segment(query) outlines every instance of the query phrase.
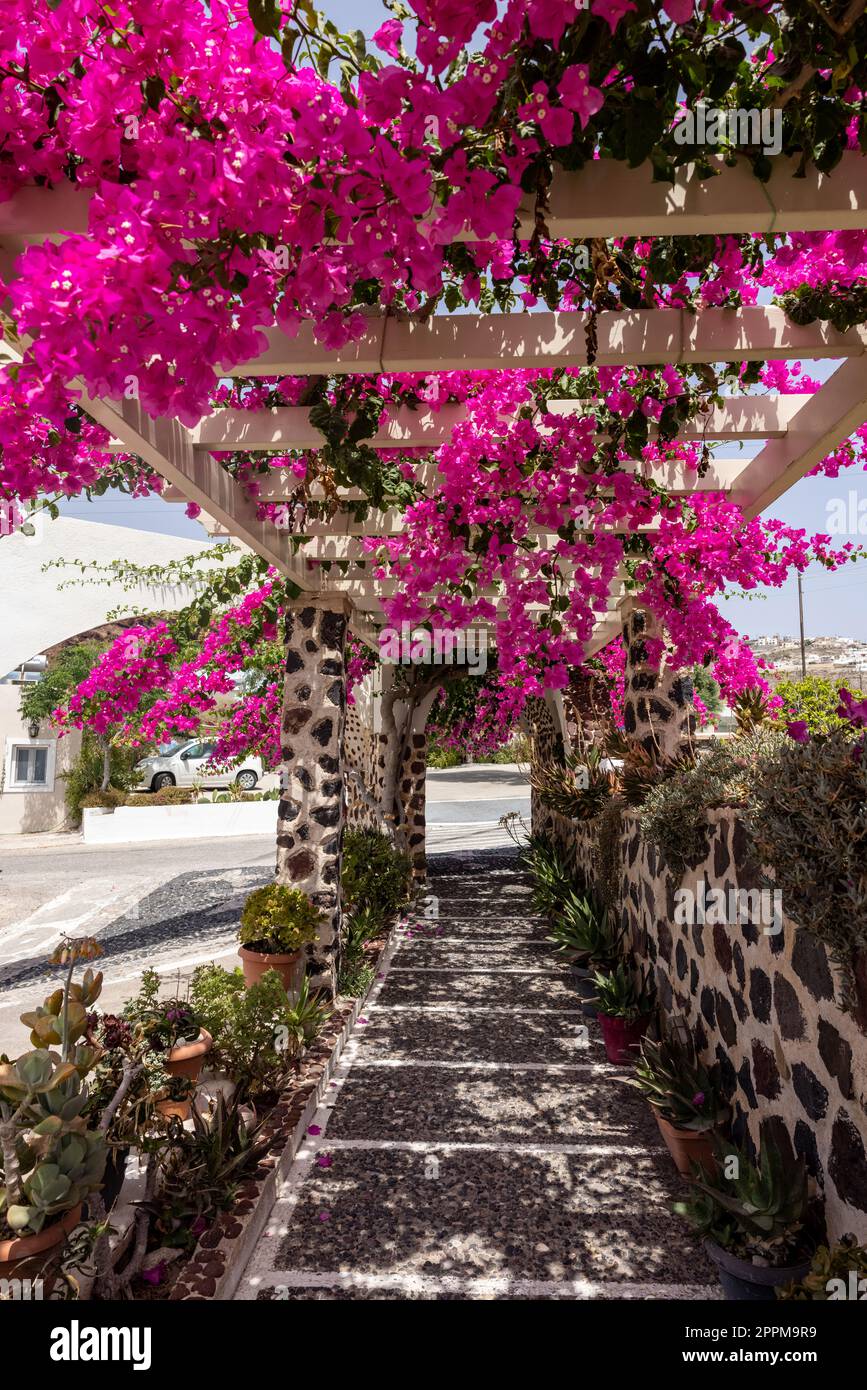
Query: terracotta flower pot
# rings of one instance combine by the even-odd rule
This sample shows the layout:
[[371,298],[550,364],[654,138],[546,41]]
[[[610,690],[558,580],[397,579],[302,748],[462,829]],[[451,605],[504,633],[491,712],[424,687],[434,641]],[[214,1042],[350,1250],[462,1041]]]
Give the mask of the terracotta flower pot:
[[45,1225],[40,1232],[33,1234],[0,1241],[0,1280],[16,1278],[35,1278],[40,1276],[47,1256],[61,1247],[69,1233],[80,1223],[83,1205],[79,1203],[56,1220]]
[[652,1110],[663,1139],[681,1176],[688,1180],[692,1175],[692,1164],[699,1163],[708,1176],[712,1177],[717,1171],[710,1132],[685,1130],[672,1125],[653,1105]]
[[765,1266],[758,1266],[731,1253],[707,1238],[703,1243],[707,1254],[717,1267],[721,1286],[728,1301],[776,1301],[775,1289],[790,1282],[803,1280],[811,1267],[810,1258],[794,1266],[776,1268]]
[[276,970],[291,1001],[297,1000],[300,991],[304,973],[304,963],[303,954],[300,950],[291,954],[274,954],[254,951],[242,945],[239,950],[245,982],[248,988],[259,981],[268,970]]
[[651,1016],[647,1015],[639,1018],[632,1022],[626,1022],[623,1018],[609,1016],[599,1013],[598,1017],[609,1062],[620,1064],[634,1060],[637,1054],[638,1045],[649,1027]]
[[[197,1081],[201,1073],[205,1057],[212,1047],[213,1039],[206,1029],[201,1029],[198,1039],[192,1042],[179,1044],[170,1049],[165,1065],[165,1070],[173,1077]],[[165,1117],[177,1117],[183,1121],[189,1119],[191,1114],[191,1098],[180,1099],[168,1098],[156,1103],[156,1112]]]
[[205,1057],[210,1050],[213,1042],[211,1035],[205,1029],[201,1029],[198,1039],[192,1042],[176,1045],[169,1051],[165,1069],[171,1076],[197,1080],[200,1075]]

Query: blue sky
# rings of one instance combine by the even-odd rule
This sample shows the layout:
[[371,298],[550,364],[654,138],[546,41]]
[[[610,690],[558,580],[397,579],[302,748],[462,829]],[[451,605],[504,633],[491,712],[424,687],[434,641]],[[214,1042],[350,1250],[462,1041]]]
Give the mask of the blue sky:
[[[805,622],[808,637],[839,634],[867,639],[867,561],[830,574],[819,566],[813,566],[804,577]],[[830,507],[837,506],[857,517],[857,503],[867,500],[867,474],[853,468],[836,479],[803,479],[777,502],[767,514],[812,533],[828,530]],[[76,498],[63,506],[64,513],[86,519],[199,539],[204,535],[200,526],[185,517],[183,506],[165,503],[156,498],[134,500],[117,494],[110,494],[91,503]],[[730,598],[721,605],[726,616],[743,634],[796,633],[798,621],[797,589],[794,578],[781,590],[758,589],[751,599]],[[320,0],[319,6],[343,30],[360,28],[369,37],[390,14],[382,4],[369,0]],[[740,452],[736,446],[725,446],[720,456],[747,458],[760,446],[747,444]],[[850,541],[867,545],[867,534],[836,535],[835,544]],[[814,376],[826,376],[830,364],[809,368]]]

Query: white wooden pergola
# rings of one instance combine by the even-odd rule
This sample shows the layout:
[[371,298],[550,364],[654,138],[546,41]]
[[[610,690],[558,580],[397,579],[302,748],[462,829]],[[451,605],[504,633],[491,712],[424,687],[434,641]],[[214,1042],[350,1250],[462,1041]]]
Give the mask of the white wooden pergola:
[[[676,465],[647,469],[648,475],[677,495],[704,489],[723,490],[750,518],[759,514],[867,420],[867,333],[860,327],[841,334],[826,324],[794,325],[778,307],[610,312],[599,315],[597,364],[618,366],[707,363],[775,359],[833,359],[840,363],[815,395],[735,397],[683,432],[682,438],[761,441],[762,446],[750,461],[715,461],[702,479]],[[111,433],[115,448],[136,454],[168,482],[167,499],[198,503],[220,533],[238,539],[310,594],[351,600],[350,626],[370,641],[382,616],[381,601],[394,587],[393,581],[377,581],[361,566],[364,536],[399,538],[404,527],[401,512],[370,510],[362,523],[349,505],[362,494],[344,488],[336,513],[327,521],[304,521],[304,541],[296,547],[285,530],[258,518],[256,506],[214,455],[238,450],[270,454],[316,448],[324,442],[305,409],[218,410],[191,429],[172,419],[150,419],[135,400],[96,400],[83,393],[81,405]],[[718,177],[698,183],[685,165],[673,186],[652,182],[650,169],[596,161],[578,173],[558,173],[550,192],[549,231],[553,237],[640,236],[867,229],[867,161],[852,151],[829,176],[810,168],[805,178],[793,178],[794,160],[778,159],[768,184],[760,184],[744,160],[730,166],[717,159]],[[580,367],[587,364],[584,314],[523,312],[515,314],[435,316],[423,324],[372,312],[362,337],[338,352],[323,349],[306,325],[294,339],[271,329],[266,350],[253,361],[227,366],[226,375],[247,378],[287,374],[420,372],[472,369]],[[86,229],[88,193],[66,186],[52,190],[28,188],[0,208],[0,271],[11,280],[16,257],[25,246]],[[463,417],[463,407],[449,404],[439,410],[396,410],[371,443],[381,449],[436,449]],[[619,631],[623,587],[617,579],[601,612],[586,655],[601,649]],[[261,501],[290,502],[298,481],[275,468],[258,481]],[[435,464],[420,461],[416,472],[422,488],[432,493],[438,484]],[[581,412],[582,401],[551,401],[551,412]],[[534,211],[528,205],[519,214],[519,224],[529,235]],[[19,356],[25,344],[8,342],[7,356]],[[322,562],[339,562],[345,573],[323,570]]]

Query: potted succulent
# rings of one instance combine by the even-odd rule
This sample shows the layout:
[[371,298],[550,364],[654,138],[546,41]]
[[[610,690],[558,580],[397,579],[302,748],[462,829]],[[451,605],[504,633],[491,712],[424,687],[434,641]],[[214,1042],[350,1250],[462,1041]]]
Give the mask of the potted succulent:
[[655,1007],[654,993],[648,969],[644,969],[636,982],[622,960],[610,971],[597,971],[593,977],[596,1004],[608,1061],[621,1064],[634,1058],[636,1050],[648,1027]]
[[303,945],[316,941],[322,917],[306,894],[281,884],[273,883],[253,891],[246,900],[241,916],[239,953],[242,963],[245,981],[248,986],[257,983],[267,971],[273,969],[279,974],[288,995],[297,999],[304,973]]
[[582,1001],[582,1010],[587,1017],[596,1018],[594,975],[597,969],[611,969],[616,963],[623,931],[614,931],[606,909],[599,906],[590,895],[577,893],[573,888],[563,899],[550,938],[570,962],[570,968]]
[[681,1176],[689,1179],[694,1164],[711,1176],[716,1172],[711,1133],[727,1121],[729,1109],[718,1097],[715,1067],[709,1070],[697,1059],[693,1037],[684,1019],[669,1022],[659,1039],[643,1038],[641,1045],[635,1084],[649,1102],[660,1131]]
[[34,1049],[15,1060],[0,1059],[0,1278],[30,1277],[40,1272],[81,1219],[83,1200],[101,1187],[107,1150],[103,1133],[88,1127],[86,1116],[92,1101],[85,1078],[99,1060],[100,1049],[83,1040],[87,1032],[87,1008],[100,994],[102,975],[87,968],[80,985],[71,979],[77,961],[101,954],[98,944],[86,938],[80,942],[64,941],[50,960],[66,968],[65,984],[21,1020],[30,1030]]
[[776,1289],[776,1298],[786,1301],[820,1301],[863,1300],[867,1284],[867,1246],[858,1243],[855,1237],[850,1234],[842,1237],[840,1242],[832,1247],[825,1243],[817,1249],[812,1259],[809,1272],[801,1279]]
[[138,995],[124,1006],[124,1020],[132,1028],[133,1048],[142,1067],[150,1073],[160,1074],[155,1083],[164,1094],[155,1102],[155,1109],[164,1116],[176,1116],[183,1120],[190,1117],[191,1099],[213,1041],[210,1033],[203,1027],[192,1005],[179,997],[159,998],[161,979],[157,972],[148,969],[143,972]]
[[728,1300],[773,1301],[776,1288],[803,1280],[810,1270],[813,1245],[808,1184],[803,1158],[785,1164],[777,1148],[766,1139],[758,1163],[730,1142],[716,1140],[717,1174],[694,1178],[691,1198],[674,1206],[675,1212],[685,1216],[704,1239],[705,1250],[717,1266],[721,1285]]

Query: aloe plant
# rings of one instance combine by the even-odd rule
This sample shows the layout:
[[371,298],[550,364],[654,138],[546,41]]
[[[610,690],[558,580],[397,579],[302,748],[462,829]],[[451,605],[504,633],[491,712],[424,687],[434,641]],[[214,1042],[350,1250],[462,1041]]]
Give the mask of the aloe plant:
[[693,1183],[694,1193],[686,1201],[675,1204],[674,1210],[688,1219],[698,1233],[741,1258],[778,1267],[790,1264],[802,1254],[809,1211],[808,1182],[803,1158],[786,1163],[776,1146],[766,1138],[758,1163],[754,1163],[746,1152],[728,1141],[717,1139],[715,1145],[718,1169],[717,1176],[696,1178]]
[[623,1019],[628,1024],[652,1013],[655,1006],[655,993],[649,971],[646,967],[636,980],[621,960],[611,971],[597,971],[593,978],[595,990],[595,1000],[599,1013],[607,1017]]
[[599,906],[590,896],[571,889],[558,908],[550,939],[556,943],[559,951],[572,952],[601,966],[611,966],[616,962],[619,945],[623,935],[622,930],[615,930],[607,910]]
[[718,1097],[715,1067],[709,1070],[698,1060],[692,1035],[683,1019],[669,1024],[659,1040],[643,1038],[634,1083],[653,1107],[676,1128],[696,1132],[705,1132],[722,1124],[728,1116],[728,1108]]

